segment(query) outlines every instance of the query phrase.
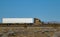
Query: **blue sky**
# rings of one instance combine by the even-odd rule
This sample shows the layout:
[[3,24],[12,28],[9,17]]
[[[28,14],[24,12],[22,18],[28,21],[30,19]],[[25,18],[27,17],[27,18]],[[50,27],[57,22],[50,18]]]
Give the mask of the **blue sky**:
[[0,0],[0,21],[1,23],[1,19],[4,18],[29,18],[27,17],[32,18],[38,18],[42,20],[40,21],[60,21],[60,0]]

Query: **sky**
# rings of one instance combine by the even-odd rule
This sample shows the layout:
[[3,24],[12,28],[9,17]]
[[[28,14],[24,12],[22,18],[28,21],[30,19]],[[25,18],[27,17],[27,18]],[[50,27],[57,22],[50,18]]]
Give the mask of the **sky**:
[[42,21],[46,21],[44,22],[51,21],[60,21],[60,0],[0,0],[0,22],[2,22],[2,18],[38,18]]

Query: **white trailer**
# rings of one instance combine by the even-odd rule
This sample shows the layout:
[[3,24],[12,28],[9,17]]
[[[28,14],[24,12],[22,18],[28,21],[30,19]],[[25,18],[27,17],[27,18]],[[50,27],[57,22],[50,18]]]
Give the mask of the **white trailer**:
[[34,23],[34,18],[3,18],[2,21],[2,23]]

